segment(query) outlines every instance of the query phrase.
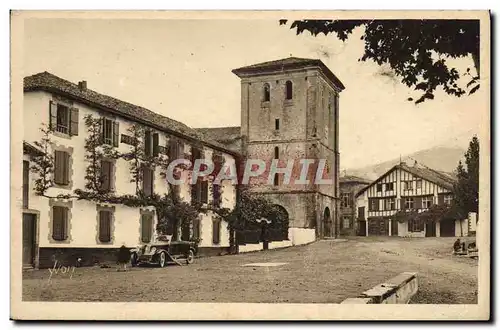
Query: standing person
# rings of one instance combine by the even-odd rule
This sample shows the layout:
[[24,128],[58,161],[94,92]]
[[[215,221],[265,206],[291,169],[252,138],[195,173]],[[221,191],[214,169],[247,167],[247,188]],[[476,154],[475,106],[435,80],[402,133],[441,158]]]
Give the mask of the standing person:
[[124,245],[122,245],[119,250],[118,253],[117,259],[120,266],[120,267],[118,270],[118,271],[122,270],[124,271],[128,270],[126,268],[127,265],[130,261],[131,256],[130,254],[130,250]]

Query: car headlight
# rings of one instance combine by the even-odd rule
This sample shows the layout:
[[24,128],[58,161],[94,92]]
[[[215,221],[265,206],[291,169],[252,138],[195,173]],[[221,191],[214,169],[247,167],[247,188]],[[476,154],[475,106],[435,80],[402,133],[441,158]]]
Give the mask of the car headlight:
[[151,247],[150,249],[150,253],[153,254],[155,253],[156,249],[155,247]]

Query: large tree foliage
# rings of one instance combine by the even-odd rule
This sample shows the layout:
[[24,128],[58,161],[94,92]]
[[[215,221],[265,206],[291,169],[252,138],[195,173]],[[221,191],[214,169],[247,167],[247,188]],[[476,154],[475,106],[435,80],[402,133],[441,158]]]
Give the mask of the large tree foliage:
[[[394,75],[400,78],[403,84],[423,93],[414,103],[420,103],[428,99],[433,99],[436,90],[439,86],[448,94],[459,97],[465,94],[467,89],[470,95],[479,89],[479,20],[378,20],[299,20],[292,23],[290,28],[295,29],[298,35],[308,30],[314,37],[322,33],[326,35],[332,34],[342,41],[346,41],[356,28],[365,28],[361,38],[364,42],[364,52],[359,61],[372,60],[379,65],[388,65]],[[446,60],[450,58],[458,58],[472,56],[477,74],[473,75],[468,67],[465,72],[460,72],[455,68],[449,66]],[[462,75],[468,75],[471,79],[465,88],[458,85],[459,80]],[[286,25],[288,20],[280,20],[280,25]],[[413,97],[407,100],[413,101]]]
[[473,137],[465,154],[465,168],[461,161],[459,163],[456,172],[458,180],[454,187],[454,194],[455,204],[462,216],[466,217],[469,212],[478,212],[479,182],[479,141],[477,137]]

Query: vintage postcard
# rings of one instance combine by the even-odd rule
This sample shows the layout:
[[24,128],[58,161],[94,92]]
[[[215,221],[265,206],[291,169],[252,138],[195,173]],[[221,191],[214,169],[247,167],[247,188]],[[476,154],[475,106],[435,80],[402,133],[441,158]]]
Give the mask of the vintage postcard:
[[11,11],[11,318],[18,320],[485,320],[490,318],[490,15],[488,11],[239,11],[229,12],[204,11]]

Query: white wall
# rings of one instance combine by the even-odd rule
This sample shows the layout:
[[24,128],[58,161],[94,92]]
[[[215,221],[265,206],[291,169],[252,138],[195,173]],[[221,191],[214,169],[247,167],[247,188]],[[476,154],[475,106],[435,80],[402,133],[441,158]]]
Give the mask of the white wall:
[[[29,208],[40,212],[39,247],[46,247],[56,246],[65,247],[106,247],[126,245],[137,245],[140,241],[140,209],[119,205],[109,205],[115,207],[114,220],[114,239],[112,244],[101,244],[96,241],[97,231],[97,211],[95,202],[73,200],[69,228],[70,241],[66,243],[51,243],[50,236],[51,228],[49,198],[36,196],[33,190],[34,173],[30,173],[30,185]],[[79,109],[79,129],[78,136],[62,137],[57,134],[52,134],[50,138],[56,146],[72,147],[70,179],[71,183],[69,189],[52,187],[46,193],[54,197],[60,194],[70,194],[77,188],[84,189],[87,163],[85,159],[85,140],[87,133],[84,117],[90,113],[96,118],[102,116],[102,112],[76,102],[70,105]],[[24,140],[29,143],[41,140],[42,136],[40,129],[42,123],[49,124],[49,103],[53,98],[52,94],[38,91],[24,93]],[[116,159],[114,187],[117,195],[130,194],[135,194],[135,183],[131,182],[130,163],[123,159]],[[222,207],[234,208],[235,203],[235,187],[225,181],[222,193]],[[202,223],[203,246],[212,246],[212,217],[204,215]],[[160,175],[160,169],[155,169],[154,192],[162,195],[168,192],[168,185],[165,178]],[[120,117],[114,117],[119,123],[119,134],[131,134],[126,130],[134,124]],[[229,246],[229,236],[226,223],[222,221],[221,238],[220,246]],[[190,202],[189,183],[184,183],[180,189],[180,195],[185,201]],[[159,131],[159,145],[167,146],[167,136]],[[119,142],[118,151],[123,152],[130,151],[131,146]],[[210,157],[212,151],[208,148],[205,156]],[[231,160],[232,156],[224,153],[224,158]],[[154,227],[156,227],[156,216]],[[22,189],[19,190],[21,196]]]

